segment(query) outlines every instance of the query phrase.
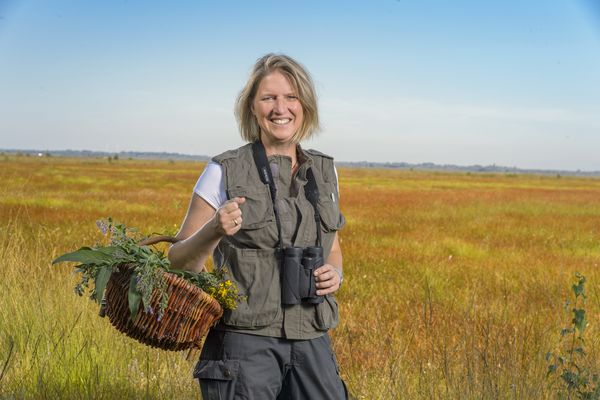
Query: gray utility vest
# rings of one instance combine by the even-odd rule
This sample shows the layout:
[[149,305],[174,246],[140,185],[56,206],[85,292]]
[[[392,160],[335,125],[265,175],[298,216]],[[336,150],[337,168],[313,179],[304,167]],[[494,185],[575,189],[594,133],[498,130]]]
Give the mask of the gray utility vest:
[[[246,197],[246,202],[241,205],[242,217],[241,229],[234,235],[224,237],[215,249],[213,257],[216,268],[226,268],[228,277],[237,284],[242,295],[246,296],[246,301],[242,301],[235,310],[225,311],[224,315],[216,329],[231,330],[259,335],[292,339],[310,339],[318,337],[338,323],[338,306],[334,296],[330,295],[320,304],[281,305],[280,266],[277,255],[278,232],[269,187],[261,181],[253,157],[251,143],[234,150],[228,151],[212,159],[222,166],[227,198]],[[317,238],[313,206],[305,197],[304,186],[307,182],[306,173],[308,166],[312,168],[319,191],[318,207],[322,222],[321,226],[323,251],[325,261],[330,252],[336,232],[343,227],[345,221],[339,209],[337,183],[332,158],[313,150],[303,150],[298,146],[298,161],[300,165],[295,176],[291,176],[291,161],[290,157],[277,155],[268,157],[277,191],[276,200],[281,221],[283,246],[307,247],[315,245]]]

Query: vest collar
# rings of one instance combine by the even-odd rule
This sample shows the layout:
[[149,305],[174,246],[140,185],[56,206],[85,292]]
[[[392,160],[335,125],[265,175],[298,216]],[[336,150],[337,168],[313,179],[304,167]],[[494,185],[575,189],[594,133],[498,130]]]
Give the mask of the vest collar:
[[301,182],[302,186],[307,182],[306,172],[313,164],[313,160],[304,149],[303,150],[299,143],[297,146],[297,158],[300,165],[296,174],[298,180]]
[[[271,166],[273,172],[275,181],[281,180],[287,187],[291,182],[292,178],[287,171],[291,171],[291,158],[283,155],[272,155],[267,157]],[[299,166],[294,179],[298,182],[299,186],[303,186],[306,184],[307,180],[306,174],[309,167],[313,166],[313,158],[302,148],[300,144],[296,144],[296,155]],[[272,164],[276,164],[275,168]],[[274,168],[277,171],[273,171]],[[284,171],[283,174],[280,172]]]

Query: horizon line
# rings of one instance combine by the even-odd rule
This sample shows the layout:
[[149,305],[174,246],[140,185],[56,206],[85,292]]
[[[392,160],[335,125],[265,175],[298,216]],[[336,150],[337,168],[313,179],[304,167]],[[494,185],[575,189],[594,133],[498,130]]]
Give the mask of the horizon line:
[[[451,170],[467,172],[503,172],[557,174],[565,173],[580,176],[600,176],[600,170],[564,169],[522,168],[523,167],[497,165],[496,163],[486,165],[478,164],[463,165],[459,164],[440,164],[430,161],[418,163],[410,163],[403,161],[370,161],[366,160],[356,161],[351,161],[335,160],[335,163],[344,166],[350,166],[371,168],[412,169],[436,170],[436,167],[447,171]],[[105,156],[124,154],[134,155],[139,154],[170,155],[187,158],[187,161],[207,161],[211,159],[211,156],[165,151],[154,151],[122,150],[117,152],[113,152],[101,150],[75,149],[57,149],[51,150],[47,149],[43,150],[39,149],[8,149],[0,148],[0,154],[7,152],[12,154],[25,153],[28,155],[40,156],[44,156],[48,154],[56,156],[65,156],[60,153],[75,153],[73,156],[77,157],[76,153],[90,153]],[[148,159],[160,159],[158,158],[145,158]],[[141,157],[137,159],[145,159]],[[178,161],[186,161],[181,159]]]

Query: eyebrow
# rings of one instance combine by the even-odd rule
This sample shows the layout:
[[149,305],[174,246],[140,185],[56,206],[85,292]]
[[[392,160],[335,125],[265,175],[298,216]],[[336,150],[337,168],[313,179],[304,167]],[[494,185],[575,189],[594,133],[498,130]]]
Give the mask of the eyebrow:
[[[277,95],[271,92],[265,92],[263,93],[259,93],[261,97],[266,96],[277,96]],[[283,96],[290,96],[299,97],[297,96],[299,95],[294,92],[290,92],[288,93],[284,93]]]

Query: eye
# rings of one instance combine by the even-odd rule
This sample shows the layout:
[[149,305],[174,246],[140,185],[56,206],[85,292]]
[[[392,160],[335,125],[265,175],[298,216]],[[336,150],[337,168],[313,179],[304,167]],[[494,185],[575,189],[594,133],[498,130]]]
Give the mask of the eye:
[[274,96],[264,96],[260,99],[264,101],[273,100],[274,98]]
[[295,95],[289,95],[286,97],[290,100],[298,100],[298,97]]

